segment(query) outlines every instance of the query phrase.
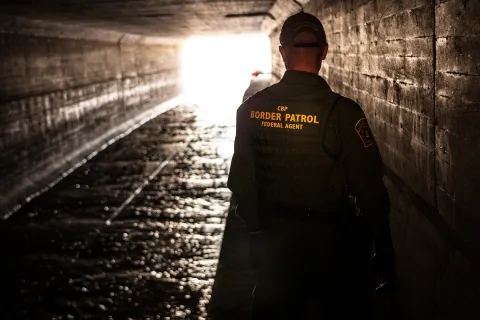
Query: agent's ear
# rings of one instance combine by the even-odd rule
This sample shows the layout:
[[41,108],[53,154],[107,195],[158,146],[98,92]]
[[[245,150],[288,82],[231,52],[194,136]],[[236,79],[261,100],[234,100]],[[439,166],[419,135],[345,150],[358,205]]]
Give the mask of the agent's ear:
[[328,43],[326,43],[323,49],[322,55],[321,58],[322,61],[325,60],[328,52]]

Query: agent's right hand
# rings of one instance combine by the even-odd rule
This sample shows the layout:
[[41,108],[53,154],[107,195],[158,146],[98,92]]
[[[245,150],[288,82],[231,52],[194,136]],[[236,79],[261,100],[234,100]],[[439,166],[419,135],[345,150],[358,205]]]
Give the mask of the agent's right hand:
[[373,259],[373,271],[375,278],[375,289],[377,293],[384,294],[393,294],[395,287],[396,280],[395,261],[394,255],[393,251],[388,253],[376,253]]
[[396,280],[395,259],[395,252],[392,239],[390,227],[389,226],[381,229],[381,231],[374,235],[374,240],[375,254],[373,258],[373,272],[377,280],[376,291],[379,293],[393,293]]

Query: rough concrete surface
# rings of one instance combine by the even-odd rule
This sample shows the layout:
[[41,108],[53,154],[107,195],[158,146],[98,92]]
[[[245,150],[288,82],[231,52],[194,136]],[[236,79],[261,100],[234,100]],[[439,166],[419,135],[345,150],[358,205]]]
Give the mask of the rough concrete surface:
[[258,32],[264,19],[276,19],[270,16],[269,11],[275,0],[269,0],[208,0],[192,1],[176,0],[160,1],[136,0],[107,1],[81,0],[49,0],[39,1],[27,0],[22,2],[14,1],[5,1],[0,4],[0,12],[13,16],[23,16],[32,19],[55,21],[66,24],[71,24],[90,28],[112,30],[133,34],[140,34],[146,36],[175,38],[188,36],[192,34],[214,34],[249,33]]
[[226,215],[229,207],[230,193],[226,186],[228,167],[233,148],[234,110],[230,122],[219,125],[216,118],[194,106],[179,106],[156,118],[110,146],[43,195],[35,199],[0,225],[1,284],[0,319],[205,319],[216,270]]
[[0,33],[0,174],[2,178],[0,185],[0,214],[4,214],[14,205],[39,188],[54,174],[58,175],[71,165],[70,161],[91,151],[99,145],[89,147],[89,143],[101,135],[129,120],[156,104],[174,97],[178,94],[179,51],[176,45],[164,45],[65,38],[41,37],[30,34]]
[[[390,0],[166,1],[2,1],[0,12],[0,215],[95,147],[89,143],[159,103],[178,95],[179,41],[190,34],[267,32],[271,36],[274,82],[282,76],[285,67],[277,51],[279,30],[286,17],[302,8],[323,20],[330,51],[321,72],[333,89],[357,101],[364,109],[382,153],[392,205],[392,226],[397,254],[400,292],[407,319],[479,319],[480,290],[480,216],[476,201],[476,190],[480,187],[479,94],[480,2],[471,0]],[[188,120],[196,111],[187,107],[150,123],[121,142],[114,144],[47,194],[32,202],[0,226],[4,293],[9,299],[2,301],[4,317],[23,318],[35,314],[34,319],[88,315],[98,311],[121,315],[130,303],[152,316],[156,308],[148,293],[151,288],[168,302],[157,307],[172,319],[188,312],[204,317],[211,286],[229,199],[224,183],[227,168],[213,161],[205,163],[203,156],[226,160],[212,151],[196,149],[196,140],[175,156],[130,204],[126,205],[110,227],[103,229],[103,223],[124,202],[179,144],[181,132],[195,135],[195,127],[209,137],[227,128],[203,127]],[[236,300],[223,301],[217,293],[212,293],[212,305],[232,306],[237,315],[248,314],[245,304],[250,294],[230,272],[235,265],[248,278],[249,274],[240,251],[225,249],[226,259],[215,277],[224,279]],[[241,226],[230,216],[225,239],[235,249],[242,245]],[[186,222],[179,222],[159,196],[175,202]],[[154,188],[162,180],[173,192],[171,196]],[[198,159],[206,171],[191,171]],[[142,131],[162,137],[153,143]],[[195,186],[199,177],[215,184]],[[156,238],[154,228],[165,230],[165,237]],[[212,229],[197,226],[205,221],[212,224]],[[185,271],[186,258],[195,266]],[[205,252],[194,246],[205,243]],[[190,297],[177,298],[184,290]],[[190,216],[192,208],[202,214]],[[208,275],[204,278],[196,276],[201,272]]]
[[[0,267],[0,290],[4,299],[0,300],[0,318],[5,319],[182,319],[242,320],[250,318],[254,277],[248,254],[247,234],[243,224],[233,211],[235,204],[226,186],[227,176],[233,148],[235,110],[210,110],[196,106],[181,105],[157,117],[106,148],[51,189],[33,200],[0,225],[0,254],[4,259]],[[387,309],[385,302],[379,301],[376,319],[402,319],[402,305]],[[270,83],[267,76],[253,81],[245,93],[244,100]]]
[[[324,25],[329,45],[329,53],[320,73],[326,78],[332,89],[358,102],[365,112],[378,142],[386,168],[386,179],[392,202],[392,225],[397,251],[404,303],[412,318],[425,319],[477,319],[480,315],[476,302],[480,297],[480,240],[478,230],[480,223],[475,192],[479,186],[479,164],[480,152],[478,123],[479,109],[478,80],[480,65],[478,54],[480,30],[478,17],[480,5],[477,1],[448,0],[444,1],[411,0],[393,1],[346,1],[318,0],[307,3],[305,10],[318,16]],[[270,27],[271,33],[274,77],[280,78],[284,71],[283,63],[277,51],[279,28]],[[283,10],[293,12],[299,11],[285,4]]]

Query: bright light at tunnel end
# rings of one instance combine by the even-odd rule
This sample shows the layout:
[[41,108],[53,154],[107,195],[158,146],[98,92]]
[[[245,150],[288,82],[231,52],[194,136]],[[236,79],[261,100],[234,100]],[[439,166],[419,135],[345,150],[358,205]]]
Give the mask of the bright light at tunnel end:
[[242,102],[243,94],[250,84],[251,76],[254,71],[259,70],[265,73],[271,73],[271,50],[269,37],[265,34],[245,34],[241,35],[215,36],[196,36],[186,39],[181,56],[181,72],[182,96],[187,103],[193,103],[210,109],[234,111]]

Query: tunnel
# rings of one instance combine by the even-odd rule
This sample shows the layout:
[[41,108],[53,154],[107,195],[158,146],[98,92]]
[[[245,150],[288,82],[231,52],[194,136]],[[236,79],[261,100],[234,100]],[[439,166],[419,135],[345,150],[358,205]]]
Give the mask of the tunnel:
[[[229,1],[217,0],[117,0],[25,0],[0,3],[0,289],[0,319],[249,319],[254,275],[248,259],[246,230],[234,212],[234,200],[226,184],[235,140],[235,111],[245,99],[281,79],[286,69],[278,50],[280,28],[287,17],[302,10],[318,17],[324,25],[330,50],[319,72],[333,90],[357,102],[366,114],[384,162],[384,177],[391,203],[391,229],[395,249],[398,288],[393,303],[379,311],[378,319],[480,319],[480,212],[475,199],[480,183],[480,2],[472,0],[294,0]],[[184,70],[199,69],[190,84],[198,95],[186,101]],[[189,65],[181,60],[191,37],[209,38],[191,50]],[[266,56],[261,65],[244,64],[250,51],[252,57]],[[240,55],[225,51],[237,44]],[[254,43],[247,34],[266,41]],[[251,72],[263,68],[258,76]]]

